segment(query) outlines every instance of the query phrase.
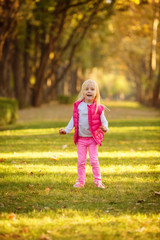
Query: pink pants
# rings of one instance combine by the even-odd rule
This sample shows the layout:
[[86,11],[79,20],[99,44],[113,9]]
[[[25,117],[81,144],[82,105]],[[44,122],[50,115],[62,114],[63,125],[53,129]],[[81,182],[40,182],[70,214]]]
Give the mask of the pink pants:
[[87,146],[89,150],[90,164],[92,166],[92,170],[94,178],[94,183],[97,184],[97,182],[101,181],[100,166],[99,167],[98,154],[98,145],[92,137],[80,137],[79,136],[77,145],[78,159],[78,180],[79,182],[84,184],[86,178],[85,171],[87,156]]

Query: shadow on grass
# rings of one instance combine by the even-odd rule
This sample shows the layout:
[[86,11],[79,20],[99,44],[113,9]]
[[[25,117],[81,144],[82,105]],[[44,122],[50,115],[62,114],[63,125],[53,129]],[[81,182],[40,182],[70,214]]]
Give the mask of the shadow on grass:
[[[11,130],[15,130],[30,129],[41,129],[54,128],[58,128],[66,126],[69,123],[67,122],[71,119],[68,119],[68,121],[41,121],[26,123],[17,124],[4,126],[5,127],[1,126],[0,129],[0,131]],[[111,120],[109,123],[109,127],[122,127],[131,126],[135,127],[154,126],[160,126],[160,120],[158,119],[146,119],[140,120],[136,119],[138,120]]]
[[[73,141],[73,133],[61,137],[58,133],[52,133],[48,134],[41,134],[35,135],[37,134],[14,136],[0,136],[0,153],[13,152],[20,152],[24,151],[24,153],[28,151],[42,152],[45,151],[55,151],[63,152],[62,146],[66,144],[68,145],[67,150],[74,147],[76,148]],[[155,130],[149,130],[149,132],[141,131],[141,132],[133,130],[125,133],[110,133],[106,135],[103,142],[102,147],[99,147],[99,151],[105,151],[109,152],[121,150],[125,151],[129,149],[135,148],[137,149],[149,151],[154,150],[160,150],[159,143],[159,133]]]
[[[75,166],[77,169],[77,153],[75,157],[62,158],[56,162],[49,161],[48,157],[27,157],[27,151],[35,153],[41,153],[49,151],[66,153],[62,149],[63,144],[68,144],[67,150],[73,149],[73,134],[62,137],[54,133],[47,134],[12,136],[1,136],[0,149],[1,153],[13,153],[10,159],[6,159],[2,164],[6,167],[6,172],[1,173],[1,182],[0,211],[4,213],[14,212],[17,213],[30,213],[36,211],[41,212],[46,211],[46,206],[51,211],[55,212],[66,209],[97,212],[101,211],[105,212],[109,208],[112,214],[132,214],[142,212],[146,214],[152,214],[159,213],[159,197],[154,195],[154,191],[159,191],[159,186],[158,173],[154,170],[150,172],[143,171],[139,172],[131,172],[123,170],[122,173],[108,172],[103,172],[102,176],[106,185],[107,189],[98,189],[93,182],[93,177],[91,173],[87,173],[87,179],[85,189],[74,189],[73,185],[78,177],[76,172],[67,171],[67,168]],[[158,149],[158,143],[157,132],[153,131],[147,132],[143,131],[141,135],[138,131],[134,136],[132,131],[124,133],[109,133],[106,137],[100,151],[108,152],[119,151],[129,151],[133,146],[134,140],[134,147],[149,151]],[[100,157],[100,162],[102,169],[106,166],[106,168],[112,165],[117,166],[117,165],[128,166],[140,166],[146,164],[151,168],[159,164],[158,157],[151,159],[147,157],[135,158],[132,160],[127,156],[120,159],[116,159],[109,155],[106,157]],[[115,127],[138,126],[160,126],[160,121],[156,120],[152,120],[136,121],[129,120],[125,121],[112,121],[110,126]],[[32,129],[37,129],[58,128],[66,125],[66,122],[54,122],[42,123],[15,126],[9,130]],[[44,168],[49,166],[64,167],[64,173],[53,169],[48,173]],[[40,172],[32,167],[40,165],[44,166],[43,172]],[[14,152],[23,153],[27,158],[14,156]],[[9,165],[14,167],[9,174],[7,171]],[[47,187],[51,188],[49,192],[44,191]],[[25,160],[27,164],[19,166]],[[12,165],[11,161],[17,161]],[[118,141],[122,141],[118,146]]]
[[25,123],[9,125],[4,126],[0,126],[0,131],[13,130],[31,129],[41,129],[54,128],[58,128],[66,125],[68,123],[65,121],[37,121],[35,122]]
[[[98,189],[94,184],[92,174],[88,172],[85,188],[81,189],[73,189],[74,180],[78,177],[76,173],[64,173],[56,172],[55,174],[53,169],[53,173],[40,174],[40,173],[30,175],[23,173],[4,173],[0,176],[2,181],[1,188],[1,205],[0,212],[5,212],[26,213],[34,211],[45,211],[46,207],[52,211],[57,211],[60,209],[68,209],[86,211],[104,211],[108,208],[113,207],[110,211],[114,214],[131,214],[136,212],[140,212],[148,214],[154,214],[159,212],[159,197],[154,195],[154,191],[158,191],[158,172],[150,172],[146,173],[145,171],[138,173],[133,172],[131,173],[126,172],[120,173],[103,173],[103,178],[107,189]],[[49,192],[44,191],[47,187],[51,188]],[[149,181],[150,177],[155,180]],[[5,182],[6,177],[7,181]]]
[[[67,172],[67,167],[69,168],[70,167],[77,166],[77,154],[75,151],[75,157],[58,157],[60,158],[58,161],[54,160],[50,160],[50,157],[46,157],[45,159],[44,155],[42,158],[36,157],[26,157],[28,158],[14,156],[10,159],[6,160],[2,163],[4,166],[19,167],[26,169],[28,166],[30,170],[32,168],[31,167],[35,165],[38,167],[43,165],[46,166],[54,167],[55,166],[59,167],[66,166],[66,170]],[[158,156],[148,157],[141,156],[137,157],[136,156],[132,158],[132,157],[125,155],[127,156],[122,156],[119,160],[119,156],[113,157],[108,155],[107,157],[99,157],[99,160],[101,167],[118,166],[123,168],[123,166],[137,166],[142,167],[142,165],[149,165],[150,168],[157,166],[155,165],[159,166],[160,162],[159,163],[159,158]],[[89,157],[87,157],[87,164],[89,164]]]

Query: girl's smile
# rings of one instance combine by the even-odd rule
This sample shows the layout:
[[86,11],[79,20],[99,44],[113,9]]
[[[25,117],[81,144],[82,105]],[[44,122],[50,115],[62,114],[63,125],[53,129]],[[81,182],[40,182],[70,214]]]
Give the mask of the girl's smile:
[[96,91],[95,84],[93,83],[89,83],[85,89],[83,94],[84,96],[84,101],[87,103],[91,103],[89,104],[93,103],[94,100],[96,96]]

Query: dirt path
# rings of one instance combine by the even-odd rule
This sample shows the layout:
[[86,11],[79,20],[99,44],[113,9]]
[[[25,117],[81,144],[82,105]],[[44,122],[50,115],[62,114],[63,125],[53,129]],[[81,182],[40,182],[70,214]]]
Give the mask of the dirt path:
[[57,101],[46,104],[43,104],[42,106],[35,108],[30,108],[19,110],[19,122],[30,121],[49,120],[69,120],[72,115],[73,107],[73,105],[59,104]]
[[[59,103],[55,101],[48,104],[45,104],[38,108],[31,108],[20,110],[19,111],[19,118],[18,122],[39,121],[53,120],[56,121],[60,120],[62,121],[64,120],[69,121],[72,115],[73,109],[73,104],[70,105],[66,104],[59,104]],[[126,108],[110,107],[111,111],[105,111],[105,114],[108,120],[111,119],[123,119],[150,118],[156,118],[160,117],[160,110],[158,110],[150,108],[139,109],[135,108]]]

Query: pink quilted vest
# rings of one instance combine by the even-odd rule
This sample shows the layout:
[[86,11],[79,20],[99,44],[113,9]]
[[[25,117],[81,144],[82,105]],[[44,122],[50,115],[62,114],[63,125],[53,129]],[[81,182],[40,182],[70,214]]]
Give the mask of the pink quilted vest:
[[[96,108],[96,104],[94,101],[94,103],[90,105],[86,105],[88,106],[88,121],[90,130],[93,137],[98,145],[100,146],[102,145],[103,137],[104,139],[104,134],[100,128],[98,128],[102,125],[101,122],[100,117],[103,110],[104,109],[102,105],[99,106],[96,114],[95,115]],[[78,136],[78,129],[79,121],[78,110],[78,106],[83,100],[82,101],[78,101],[74,103],[74,107],[73,116],[75,130],[74,139],[74,143],[77,144]]]

